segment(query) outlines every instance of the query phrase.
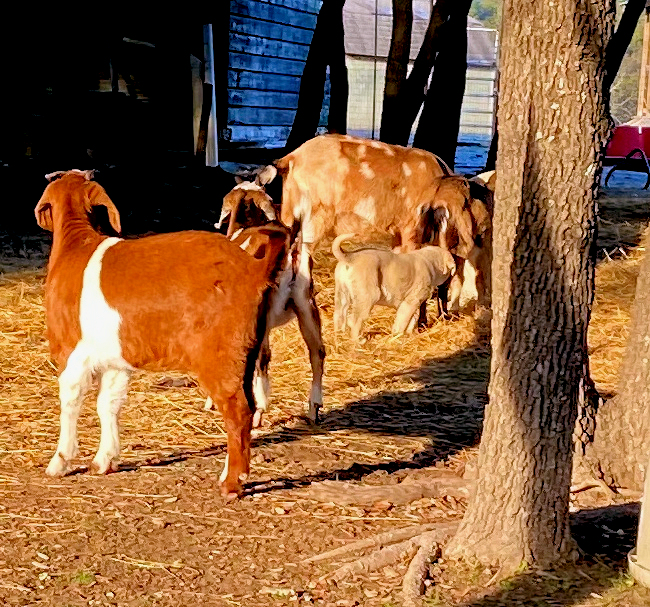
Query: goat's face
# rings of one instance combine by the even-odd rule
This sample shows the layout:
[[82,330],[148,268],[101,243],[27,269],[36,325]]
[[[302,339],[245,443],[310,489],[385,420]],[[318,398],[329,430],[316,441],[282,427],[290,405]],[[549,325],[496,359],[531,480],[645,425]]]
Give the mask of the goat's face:
[[61,171],[45,175],[49,182],[35,209],[35,215],[38,225],[44,229],[54,232],[57,216],[62,216],[67,210],[79,216],[84,215],[90,216],[96,207],[105,207],[109,221],[114,231],[119,234],[121,230],[121,226],[119,212],[102,186],[92,181],[93,171],[70,170],[72,171]]
[[224,197],[219,223],[215,224],[216,229],[220,229],[228,217],[229,219],[227,235],[231,236],[238,225],[246,227],[265,224],[270,221],[276,220],[277,216],[272,200],[261,185],[250,182],[242,182]]

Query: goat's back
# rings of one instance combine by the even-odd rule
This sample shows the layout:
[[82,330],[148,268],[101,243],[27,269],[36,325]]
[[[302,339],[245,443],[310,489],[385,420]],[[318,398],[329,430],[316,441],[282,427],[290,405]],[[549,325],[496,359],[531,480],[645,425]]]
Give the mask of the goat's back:
[[256,341],[256,325],[264,294],[285,245],[281,243],[258,260],[220,235],[192,231],[153,236],[135,240],[122,241],[107,250],[102,261],[101,276],[101,290],[109,306],[117,310],[121,316],[120,337],[125,361],[136,367],[194,369],[204,363],[207,348],[211,349],[210,360],[230,362],[232,352],[241,349],[242,355]]

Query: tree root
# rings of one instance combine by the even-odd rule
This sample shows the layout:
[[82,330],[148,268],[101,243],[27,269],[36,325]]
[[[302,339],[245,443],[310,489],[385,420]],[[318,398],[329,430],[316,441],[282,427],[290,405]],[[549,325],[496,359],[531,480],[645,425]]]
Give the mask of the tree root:
[[347,563],[330,574],[326,575],[324,579],[326,579],[336,582],[340,581],[350,574],[367,573],[378,570],[399,560],[405,556],[414,553],[418,546],[419,536],[382,548],[368,555],[351,562]]
[[415,607],[424,590],[424,581],[428,572],[430,561],[440,557],[442,550],[439,541],[439,533],[434,532],[426,532],[419,536],[419,547],[417,552],[410,564],[404,578],[402,586],[403,607]]
[[380,547],[411,538],[433,529],[440,525],[434,524],[417,525],[405,528],[379,534],[373,537],[354,542],[326,552],[308,558],[302,561],[302,563],[316,562],[336,557],[345,556],[352,552],[356,552],[368,548]]
[[332,572],[321,577],[319,582],[329,581],[338,582],[350,574],[368,573],[392,564],[408,555],[415,555],[404,578],[403,591],[406,605],[415,605],[414,601],[421,595],[430,559],[439,556],[442,544],[456,531],[459,521],[416,526],[380,534],[372,538],[353,543],[307,559],[302,562],[314,562],[348,555],[353,552],[369,548],[378,548],[371,553],[347,563]]

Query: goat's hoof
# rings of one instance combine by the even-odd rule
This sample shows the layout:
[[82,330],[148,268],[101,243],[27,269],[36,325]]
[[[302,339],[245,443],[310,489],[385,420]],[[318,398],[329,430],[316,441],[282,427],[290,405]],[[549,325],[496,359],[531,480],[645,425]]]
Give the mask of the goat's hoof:
[[214,404],[211,398],[212,397],[207,397],[203,408],[205,410],[211,410],[214,408]]
[[91,473],[98,475],[102,475],[107,474],[118,471],[119,467],[118,461],[110,457],[109,459],[103,458],[99,459],[96,457],[91,463],[90,467]]
[[58,477],[65,476],[70,470],[69,462],[58,452],[52,457],[46,469],[45,474],[52,477]]
[[311,424],[315,425],[319,425],[319,412],[323,404],[317,403],[310,403],[306,412],[306,417]]
[[225,482],[221,484],[220,490],[221,494],[225,500],[229,502],[234,500],[240,497],[240,496],[243,491],[242,484],[238,483],[231,485]]

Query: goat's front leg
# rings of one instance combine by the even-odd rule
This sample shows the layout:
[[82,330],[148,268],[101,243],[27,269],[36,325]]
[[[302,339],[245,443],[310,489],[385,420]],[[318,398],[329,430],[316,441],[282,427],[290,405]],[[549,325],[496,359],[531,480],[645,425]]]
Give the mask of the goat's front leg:
[[55,454],[50,461],[46,469],[46,474],[50,476],[61,476],[69,472],[71,460],[75,457],[78,451],[77,424],[80,409],[84,396],[92,382],[92,372],[88,359],[80,349],[76,349],[70,354],[65,368],[59,377],[60,419],[60,432],[58,444]]
[[318,423],[319,410],[322,406],[323,395],[322,390],[322,380],[324,369],[325,349],[322,336],[320,314],[314,296],[311,272],[312,260],[308,251],[304,245],[301,254],[299,271],[295,281],[294,302],[300,330],[309,352],[312,375],[312,383],[308,408],[306,412],[310,421]]
[[221,493],[226,499],[233,499],[239,496],[243,489],[242,483],[248,476],[250,469],[250,446],[253,415],[244,391],[240,389],[233,395],[225,400],[221,408],[227,433],[227,455],[224,468],[220,477]]
[[97,401],[97,410],[100,421],[101,433],[99,448],[91,464],[91,469],[98,474],[103,474],[117,470],[120,450],[119,429],[119,415],[120,409],[126,398],[130,376],[130,372],[126,370],[109,369],[102,374],[100,381],[100,389]]
[[263,414],[267,411],[270,393],[269,368],[271,353],[269,341],[268,330],[260,346],[260,350],[253,379],[253,393],[255,401],[255,411],[252,424],[255,429],[261,426]]

